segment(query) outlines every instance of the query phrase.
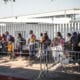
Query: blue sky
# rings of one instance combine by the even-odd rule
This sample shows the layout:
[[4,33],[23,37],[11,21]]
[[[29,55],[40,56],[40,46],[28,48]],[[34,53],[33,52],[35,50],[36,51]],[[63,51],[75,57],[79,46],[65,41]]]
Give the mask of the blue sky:
[[1,0],[0,1],[0,18],[5,17],[13,16],[20,15],[33,14],[37,13],[41,13],[50,11],[61,10],[75,8],[80,8],[80,0],[16,0],[16,2],[14,3],[10,2],[6,4],[3,4],[5,3]]

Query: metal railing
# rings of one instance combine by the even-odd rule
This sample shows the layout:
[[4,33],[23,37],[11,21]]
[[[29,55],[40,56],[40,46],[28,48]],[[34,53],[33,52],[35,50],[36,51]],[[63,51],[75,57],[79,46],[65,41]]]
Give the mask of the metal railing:
[[[40,65],[40,72],[38,76],[37,75],[36,79],[40,79],[43,75],[43,77],[48,75],[49,78],[49,75],[53,72],[60,72],[71,73],[75,73],[80,74],[80,51],[72,51],[64,50],[61,46],[57,46],[55,47],[51,47],[53,48],[49,47],[46,49],[42,49],[40,48],[36,49],[35,57],[36,59],[37,58]],[[15,54],[15,52],[13,51],[14,56]],[[5,52],[3,53],[7,53],[9,52]],[[33,60],[36,61],[35,59]],[[24,54],[26,54],[25,52]]]
[[42,50],[40,51],[41,53],[39,59],[40,57],[40,73],[37,79],[41,78],[42,76],[44,77],[46,77],[44,76],[49,77],[52,72],[63,72],[71,74],[70,73],[80,74],[80,51],[75,51],[61,50],[47,49],[46,50]]

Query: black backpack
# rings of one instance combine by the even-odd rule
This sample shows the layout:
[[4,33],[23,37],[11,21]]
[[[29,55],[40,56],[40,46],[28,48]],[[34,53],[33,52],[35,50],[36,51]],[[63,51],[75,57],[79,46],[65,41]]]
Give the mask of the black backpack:
[[49,40],[48,38],[44,43],[46,44],[44,45],[50,46],[51,42],[50,38]]
[[10,40],[11,42],[15,42],[15,38],[11,35],[10,36]]
[[20,44],[25,45],[26,43],[26,39],[23,38],[21,39],[22,43]]
[[51,42],[51,39],[48,39],[47,41],[47,45],[50,46]]

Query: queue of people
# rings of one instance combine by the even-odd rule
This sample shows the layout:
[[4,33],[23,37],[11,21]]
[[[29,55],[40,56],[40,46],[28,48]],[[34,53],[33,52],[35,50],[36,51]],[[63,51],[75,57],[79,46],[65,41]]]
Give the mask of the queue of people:
[[[74,34],[68,33],[67,32],[66,38],[63,38],[62,34],[60,33],[62,32],[57,32],[55,38],[54,36],[53,40],[50,39],[47,32],[43,33],[40,34],[40,38],[38,39],[37,39],[35,34],[34,34],[33,30],[30,30],[29,33],[28,40],[28,44],[27,42],[29,49],[29,54],[30,58],[34,57],[36,53],[36,44],[34,43],[38,42],[39,44],[39,48],[44,50],[45,52],[48,48],[49,47],[54,47],[60,45],[65,48],[63,49],[66,50],[72,51],[70,50],[76,51],[80,51],[80,34],[76,32],[72,33]],[[7,30],[3,35],[2,33],[2,37],[0,34],[0,53],[2,53],[2,54],[6,52],[6,53],[10,54],[9,55],[11,59],[13,52],[14,54],[14,46],[15,44],[17,48],[20,53],[23,53],[23,46],[26,45],[26,39],[24,38],[23,37],[21,33],[19,33],[17,34],[17,38],[15,39],[16,38],[11,35],[10,34]]]

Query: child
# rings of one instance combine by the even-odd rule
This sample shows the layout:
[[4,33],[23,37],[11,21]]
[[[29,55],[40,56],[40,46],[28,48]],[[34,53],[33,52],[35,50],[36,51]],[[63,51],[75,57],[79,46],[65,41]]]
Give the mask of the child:
[[9,41],[7,47],[8,54],[11,60],[12,56],[13,46],[11,41]]

